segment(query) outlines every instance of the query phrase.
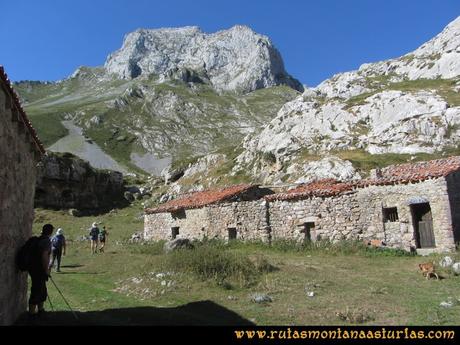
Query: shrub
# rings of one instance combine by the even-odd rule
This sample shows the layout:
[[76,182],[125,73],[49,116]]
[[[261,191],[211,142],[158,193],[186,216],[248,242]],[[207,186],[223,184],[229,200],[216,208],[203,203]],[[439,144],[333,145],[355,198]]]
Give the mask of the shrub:
[[267,262],[259,261],[257,264],[250,260],[249,256],[243,254],[231,252],[223,248],[222,242],[205,242],[197,246],[192,250],[181,249],[167,254],[164,258],[164,265],[170,270],[191,273],[200,279],[205,280],[213,280],[219,285],[227,289],[233,283],[241,287],[246,287],[252,285],[257,282],[263,272],[268,270],[268,266]]

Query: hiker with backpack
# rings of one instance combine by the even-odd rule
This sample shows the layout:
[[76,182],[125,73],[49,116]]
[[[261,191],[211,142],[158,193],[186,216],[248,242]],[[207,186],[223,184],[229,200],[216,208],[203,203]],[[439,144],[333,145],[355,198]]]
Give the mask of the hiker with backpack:
[[52,237],[51,241],[52,247],[52,259],[49,265],[50,272],[53,266],[55,261],[57,262],[56,265],[57,265],[56,272],[60,272],[61,258],[63,254],[65,257],[66,250],[66,241],[63,232],[62,228],[59,228],[56,233],[56,235]]
[[44,308],[44,303],[48,297],[46,283],[50,276],[49,262],[51,251],[51,246],[50,237],[54,229],[53,225],[47,224],[43,226],[41,234],[39,237],[35,236],[31,237],[19,251],[17,258],[17,264],[22,271],[28,271],[31,278],[31,289],[29,301],[29,317],[33,320],[45,311]]
[[99,229],[96,222],[94,222],[89,232],[89,234],[91,241],[91,250],[92,254],[98,253],[97,252],[98,242],[100,230]]
[[101,244],[101,246],[99,250],[100,252],[104,252],[104,248],[107,240],[108,235],[108,231],[107,231],[105,226],[103,226],[103,227],[99,234],[99,240]]

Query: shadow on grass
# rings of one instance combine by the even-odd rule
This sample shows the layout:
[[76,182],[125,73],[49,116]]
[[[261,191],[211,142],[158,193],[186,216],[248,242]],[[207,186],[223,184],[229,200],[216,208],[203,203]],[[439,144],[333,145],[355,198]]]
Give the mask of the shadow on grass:
[[103,274],[107,272],[104,272],[100,271],[96,272],[82,272],[76,271],[64,272],[60,271],[62,272],[54,273],[53,271],[52,276],[55,274],[58,275],[75,274],[92,274],[90,275]]
[[31,323],[25,313],[15,324],[25,326],[29,325],[44,326],[68,326],[104,325],[123,326],[127,325],[136,326],[164,326],[169,325],[176,326],[180,325],[201,326],[255,325],[234,312],[223,307],[211,301],[205,301],[193,302],[177,307],[169,308],[147,307],[140,307],[116,309],[109,309],[100,311],[76,312],[78,319],[69,311],[48,312]]
[[77,268],[82,267],[85,265],[77,264],[73,264],[69,265],[62,265],[59,267],[64,268]]

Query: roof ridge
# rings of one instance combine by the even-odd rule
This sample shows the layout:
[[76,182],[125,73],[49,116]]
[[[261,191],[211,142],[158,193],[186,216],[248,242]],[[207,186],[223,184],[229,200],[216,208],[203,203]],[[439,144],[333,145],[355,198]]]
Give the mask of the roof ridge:
[[145,209],[145,213],[149,214],[153,213],[172,212],[184,209],[190,209],[203,207],[207,205],[218,203],[224,201],[249,189],[259,185],[254,184],[239,184],[220,188],[194,192],[181,198],[178,198],[165,203],[157,207]]

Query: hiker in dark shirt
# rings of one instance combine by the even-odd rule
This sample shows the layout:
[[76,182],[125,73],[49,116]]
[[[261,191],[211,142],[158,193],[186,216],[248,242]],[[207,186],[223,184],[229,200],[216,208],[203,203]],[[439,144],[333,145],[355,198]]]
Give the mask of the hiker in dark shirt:
[[92,254],[93,254],[97,253],[98,247],[98,243],[100,230],[99,229],[96,222],[94,222],[89,232],[89,234],[91,241],[91,250]]
[[103,227],[99,234],[99,242],[101,243],[100,252],[104,252],[104,248],[107,240],[108,235],[108,231],[107,231],[105,226],[103,226]]
[[43,226],[42,231],[37,243],[36,248],[34,248],[33,257],[29,271],[31,279],[31,291],[29,301],[29,315],[34,317],[44,312],[44,303],[47,298],[47,290],[46,283],[50,275],[49,264],[51,249],[51,243],[49,238],[53,231],[54,227],[50,223]]
[[52,237],[51,241],[52,249],[52,259],[49,266],[50,271],[53,266],[55,261],[57,262],[56,266],[57,264],[56,272],[62,272],[60,271],[61,259],[62,255],[66,255],[66,241],[64,236],[63,231],[60,227],[56,233],[56,235]]

